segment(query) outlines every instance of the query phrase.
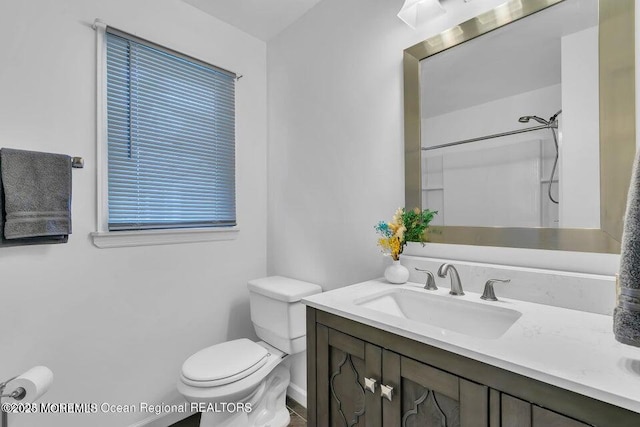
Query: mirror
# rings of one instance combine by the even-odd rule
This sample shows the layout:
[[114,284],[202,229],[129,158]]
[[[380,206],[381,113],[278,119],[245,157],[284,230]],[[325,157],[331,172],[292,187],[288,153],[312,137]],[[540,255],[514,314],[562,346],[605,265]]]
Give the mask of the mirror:
[[432,242],[619,253],[623,217],[635,146],[635,93],[633,0],[512,0],[499,7],[405,50],[405,146],[406,204],[439,211],[429,236]]

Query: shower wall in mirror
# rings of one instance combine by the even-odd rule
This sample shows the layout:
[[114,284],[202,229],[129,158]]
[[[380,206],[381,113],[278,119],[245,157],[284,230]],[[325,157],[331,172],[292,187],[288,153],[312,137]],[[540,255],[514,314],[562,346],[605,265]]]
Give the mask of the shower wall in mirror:
[[452,226],[505,227],[600,228],[598,26],[598,0],[568,0],[560,4],[420,62],[423,193],[423,207],[440,211],[433,224]]

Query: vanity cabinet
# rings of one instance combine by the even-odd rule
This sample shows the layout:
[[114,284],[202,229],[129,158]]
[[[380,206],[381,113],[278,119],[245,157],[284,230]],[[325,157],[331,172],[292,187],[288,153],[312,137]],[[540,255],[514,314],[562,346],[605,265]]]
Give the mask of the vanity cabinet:
[[588,424],[583,423],[524,401],[502,393],[500,407],[500,420],[501,424],[496,425],[519,427],[588,427]]
[[391,387],[394,392],[390,399],[383,398],[383,406],[382,417],[384,426],[421,427],[464,427],[469,426],[486,427],[488,418],[488,388],[471,382],[425,364],[384,349],[383,354],[383,385]]
[[316,425],[336,427],[349,426],[453,427],[476,426],[487,426],[489,388],[473,383],[446,372],[323,325],[316,325],[317,346],[315,360],[317,373],[316,382],[317,399],[316,414]]
[[320,427],[347,427],[356,426],[379,427],[529,427],[640,427],[640,414],[477,361],[351,320],[308,307],[307,316],[308,425]]
[[[317,401],[316,412],[316,425],[331,426],[382,426],[380,421],[382,401],[378,395],[365,391],[365,378],[380,378],[382,370],[382,351],[380,347],[318,324],[317,331],[317,352],[315,356],[317,365],[317,386],[318,396],[324,396]],[[375,388],[379,388],[379,384],[375,384]]]

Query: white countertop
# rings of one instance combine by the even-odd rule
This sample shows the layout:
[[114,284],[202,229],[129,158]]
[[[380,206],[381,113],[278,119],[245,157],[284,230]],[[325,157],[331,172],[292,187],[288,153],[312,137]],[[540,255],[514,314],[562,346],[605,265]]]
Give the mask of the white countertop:
[[391,289],[404,288],[414,290],[422,288],[420,284],[391,285],[383,280],[374,280],[307,297],[302,301],[309,306],[439,348],[516,373],[640,413],[640,349],[620,344],[615,340],[612,330],[612,317],[608,316],[509,299],[502,299],[497,291],[499,302],[482,301],[479,294],[467,292],[465,296],[450,296],[446,287],[435,291],[422,291],[442,296],[513,309],[523,314],[500,338],[487,339],[470,336],[356,305],[354,301]]

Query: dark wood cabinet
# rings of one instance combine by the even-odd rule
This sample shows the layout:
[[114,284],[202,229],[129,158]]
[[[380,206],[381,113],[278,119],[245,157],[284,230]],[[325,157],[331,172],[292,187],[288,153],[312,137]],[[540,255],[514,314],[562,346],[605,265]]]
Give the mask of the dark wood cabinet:
[[550,427],[640,427],[640,414],[529,378],[366,325],[308,307],[307,313],[308,425],[320,427]]
[[319,324],[316,329],[316,366],[317,372],[316,393],[316,425],[336,427],[350,426],[447,427],[488,427],[488,387],[472,383],[443,371],[328,327]]
[[488,427],[488,388],[465,380],[446,372],[388,350],[383,350],[383,385],[391,388],[394,392],[390,400],[384,397],[382,417],[384,426],[413,427]]
[[535,405],[505,394],[501,394],[501,426],[526,427],[588,427],[589,425]]
[[500,415],[501,425],[516,427],[532,427],[531,418],[531,404],[507,395],[501,395]]
[[556,413],[537,406],[532,405],[532,427],[588,427],[588,425]]
[[381,400],[376,394],[365,391],[365,378],[380,378],[382,370],[382,352],[380,347],[374,345],[332,329],[318,325],[317,332],[317,346],[316,359],[318,375],[318,379],[316,388],[318,396],[316,410],[317,425],[330,426],[381,426]]

